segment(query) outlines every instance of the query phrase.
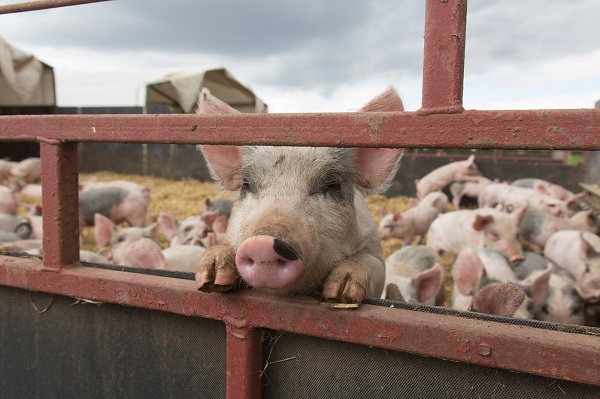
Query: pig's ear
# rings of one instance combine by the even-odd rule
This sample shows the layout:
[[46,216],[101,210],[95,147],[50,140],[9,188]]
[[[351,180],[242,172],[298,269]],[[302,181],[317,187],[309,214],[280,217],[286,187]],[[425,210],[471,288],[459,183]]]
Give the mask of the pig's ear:
[[167,239],[170,240],[174,237],[177,232],[177,228],[179,223],[175,217],[169,214],[159,211],[158,222],[161,226],[164,234]]
[[518,225],[519,227],[522,223],[527,213],[528,208],[528,204],[514,210],[511,214],[516,220]]
[[471,154],[467,159],[467,166],[470,166],[474,164],[475,159],[475,155],[473,154]]
[[418,297],[420,302],[426,302],[439,292],[442,284],[444,272],[442,266],[437,262],[433,267],[421,272],[414,277],[413,284],[416,289]]
[[103,247],[107,245],[112,239],[114,235],[116,229],[116,225],[112,221],[106,217],[98,213],[94,214],[94,233],[96,242],[98,246]]
[[149,236],[152,240],[157,241],[157,223],[154,223],[145,228],[145,233],[146,231],[147,236]]
[[359,111],[362,112],[403,112],[404,110],[403,104],[399,96],[393,87],[390,87],[361,108]]
[[241,186],[241,178],[240,174],[241,166],[241,151],[240,147],[227,145],[200,145],[199,147],[207,163],[212,178],[219,181],[224,188],[231,191],[237,191]]
[[[384,190],[388,183],[394,176],[404,149],[374,148],[359,148],[355,150],[358,167],[358,171],[357,181],[360,186],[366,189],[371,190],[377,189]],[[390,87],[361,108],[359,112],[403,112],[404,110],[402,102],[396,91]]]
[[[239,173],[241,165],[241,154],[240,150],[237,146],[225,145],[200,145],[198,147],[202,152],[208,164],[211,175],[214,179],[219,180],[224,188],[228,190],[235,191],[241,186],[241,179]],[[224,102],[212,95],[208,89],[204,88],[200,91],[197,114],[206,115],[240,114],[241,113]]]
[[524,290],[514,284],[506,283],[491,283],[479,290],[473,298],[472,309],[477,312],[501,316],[508,317],[512,316],[521,305],[526,296]]
[[598,255],[593,245],[586,239],[583,231],[581,231],[580,234],[580,247],[579,256],[580,260],[585,261],[590,258],[592,257],[596,257]]
[[486,225],[492,222],[493,222],[494,218],[492,215],[488,215],[484,216],[480,215],[476,215],[475,220],[473,223],[473,229],[476,231],[480,231],[484,229]]
[[386,286],[385,295],[385,299],[397,301],[405,302],[405,300],[399,288],[396,284],[392,283],[391,283]]
[[222,234],[226,232],[227,228],[227,217],[224,215],[220,215],[222,216],[217,217],[212,224],[212,229],[215,233],[220,234]]
[[403,219],[402,215],[400,211],[395,211],[393,215],[393,221],[397,223],[398,222]]
[[462,250],[458,255],[456,260],[453,266],[452,273],[456,286],[460,293],[464,295],[472,295],[472,290],[478,287],[483,277],[484,269],[484,265],[474,249],[467,248]]
[[212,226],[215,221],[218,217],[219,216],[217,211],[204,211],[200,217],[203,222],[208,226]]
[[546,270],[532,273],[528,278],[524,280],[522,284],[526,287],[529,294],[532,300],[534,305],[538,308],[543,305],[546,300],[548,294],[549,286],[549,279],[554,269],[551,263],[548,263]]
[[388,185],[394,177],[403,153],[403,149],[377,148],[356,148],[356,160],[358,168],[357,183],[362,187],[368,190],[372,190],[383,191]]

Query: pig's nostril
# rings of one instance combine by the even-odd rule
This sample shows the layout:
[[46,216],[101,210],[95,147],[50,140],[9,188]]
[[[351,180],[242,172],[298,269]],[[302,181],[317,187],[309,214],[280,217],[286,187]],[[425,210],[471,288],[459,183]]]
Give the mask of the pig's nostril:
[[[274,241],[273,248],[276,253],[282,257],[287,260],[297,260],[298,256],[292,247],[287,244],[281,240],[275,238]],[[283,262],[280,259],[279,262]]]

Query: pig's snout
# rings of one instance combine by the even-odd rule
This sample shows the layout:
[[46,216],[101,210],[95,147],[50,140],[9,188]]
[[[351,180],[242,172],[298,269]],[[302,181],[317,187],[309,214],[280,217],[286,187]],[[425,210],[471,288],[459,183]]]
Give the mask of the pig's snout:
[[238,271],[245,281],[256,288],[260,288],[283,289],[295,281],[302,272],[302,262],[294,249],[283,241],[271,236],[263,235],[257,235],[246,239],[239,247],[236,254],[236,263]]

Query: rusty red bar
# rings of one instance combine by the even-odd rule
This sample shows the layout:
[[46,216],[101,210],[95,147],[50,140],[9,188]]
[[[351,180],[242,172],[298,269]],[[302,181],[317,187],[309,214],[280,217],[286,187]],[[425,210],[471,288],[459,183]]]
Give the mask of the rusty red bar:
[[51,270],[58,270],[64,265],[69,265],[79,262],[79,235],[78,186],[77,143],[41,142],[40,147],[40,154],[42,169],[42,181],[43,231],[44,267]]
[[108,1],[112,0],[39,0],[37,1],[18,3],[0,6],[0,15],[7,14],[39,10],[78,5]]
[[226,395],[227,399],[250,399],[259,398],[261,393],[262,338],[260,330],[254,328],[250,326],[248,321],[242,313],[240,317],[233,318],[231,317],[225,319],[226,326],[227,342],[226,349],[227,355],[226,370]]
[[465,111],[459,114],[420,114],[415,112],[359,113],[277,114],[207,115],[63,115],[7,116],[0,117],[0,140],[21,141],[37,141],[41,134],[45,139],[73,142],[110,142],[187,144],[194,143],[310,146],[440,148],[487,149],[527,149],[600,150],[600,109],[574,109],[570,110],[543,110]]
[[418,112],[425,113],[455,113],[463,111],[462,101],[463,95],[464,67],[466,32],[467,0],[427,0],[425,15],[424,53],[423,76],[422,107]]
[[[230,327],[227,331],[237,331],[241,328],[265,328],[349,342],[432,357],[510,370],[600,386],[600,347],[597,336],[569,333],[495,322],[422,312],[365,305],[354,311],[335,311],[318,306],[317,300],[306,297],[277,298],[252,291],[224,294],[206,294],[196,291],[193,281],[183,280],[97,269],[80,266],[66,267],[59,273],[43,273],[38,260],[0,256],[0,284],[36,291],[41,291],[193,316],[222,320],[232,326],[235,320],[238,330]],[[249,379],[256,375],[257,344],[255,335],[245,343],[228,338],[228,344],[246,354],[237,359],[228,356],[228,360],[245,370]],[[483,344],[492,351],[482,355],[478,350]]]

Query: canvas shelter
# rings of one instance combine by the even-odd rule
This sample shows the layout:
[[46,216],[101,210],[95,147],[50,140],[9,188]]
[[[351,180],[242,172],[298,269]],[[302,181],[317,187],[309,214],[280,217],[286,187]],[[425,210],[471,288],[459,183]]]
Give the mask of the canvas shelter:
[[146,87],[146,106],[149,110],[154,106],[168,106],[171,113],[194,113],[201,87],[206,87],[217,97],[239,111],[247,113],[264,113],[268,111],[267,105],[248,88],[236,79],[224,68],[217,68],[202,71],[173,73],[168,75],[162,80],[150,83]]
[[41,61],[34,56],[13,46],[0,37],[0,106],[56,106],[55,84],[53,68],[49,65]]

